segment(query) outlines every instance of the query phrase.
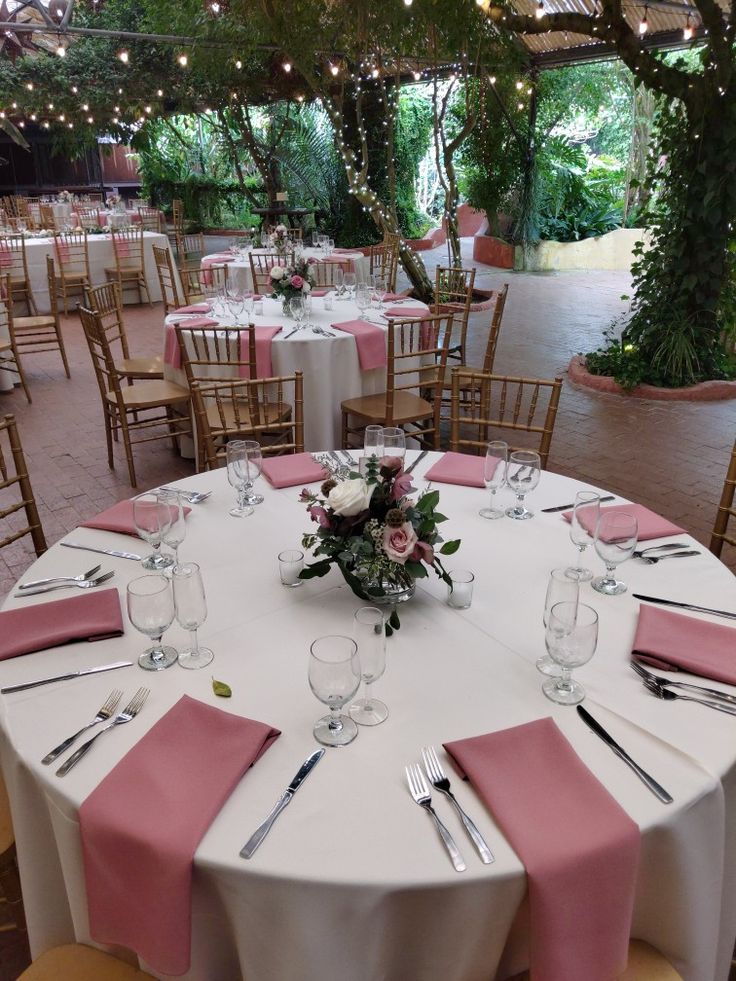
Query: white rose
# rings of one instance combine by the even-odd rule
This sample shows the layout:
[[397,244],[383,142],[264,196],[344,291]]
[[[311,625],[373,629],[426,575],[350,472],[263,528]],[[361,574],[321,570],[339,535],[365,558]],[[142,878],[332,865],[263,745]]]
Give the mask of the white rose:
[[302,288],[302,292],[307,293],[311,292],[312,287],[311,287],[310,283],[305,280]]
[[270,272],[270,278],[273,280],[280,280],[285,276],[286,271],[283,267],[279,266],[273,266]]
[[369,487],[363,479],[355,478],[338,483],[330,492],[327,499],[327,504],[337,515],[348,517],[355,516],[368,509],[372,493],[373,487]]

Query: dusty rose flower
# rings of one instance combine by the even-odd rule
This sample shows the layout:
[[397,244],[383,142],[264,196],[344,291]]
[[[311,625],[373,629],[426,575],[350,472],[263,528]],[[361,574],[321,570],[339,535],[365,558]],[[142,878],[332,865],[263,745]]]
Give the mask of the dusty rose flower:
[[409,522],[405,522],[400,528],[384,527],[382,546],[389,559],[403,565],[413,553],[418,539],[413,527]]
[[426,542],[418,541],[414,550],[410,557],[412,561],[423,561],[430,566],[434,560],[434,548]]
[[294,289],[301,290],[304,285],[304,280],[301,276],[297,275],[293,275],[291,278],[290,283]]
[[380,472],[383,477],[390,477],[402,470],[403,461],[400,457],[385,456],[380,459]]
[[318,505],[313,505],[307,509],[313,521],[317,522],[322,528],[330,528],[330,521],[326,511],[324,508]]
[[391,500],[398,501],[403,497],[409,494],[415,490],[412,483],[412,476],[401,472],[394,480],[391,491]]

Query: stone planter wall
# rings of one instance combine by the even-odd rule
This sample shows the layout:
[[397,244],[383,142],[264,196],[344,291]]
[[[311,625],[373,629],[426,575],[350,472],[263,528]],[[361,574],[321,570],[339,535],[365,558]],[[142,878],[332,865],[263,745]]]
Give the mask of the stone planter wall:
[[543,241],[529,247],[523,252],[517,247],[516,263],[515,268],[528,271],[604,269],[629,271],[634,260],[633,250],[636,244],[643,240],[647,243],[649,235],[646,230],[620,228],[601,236],[568,243]]

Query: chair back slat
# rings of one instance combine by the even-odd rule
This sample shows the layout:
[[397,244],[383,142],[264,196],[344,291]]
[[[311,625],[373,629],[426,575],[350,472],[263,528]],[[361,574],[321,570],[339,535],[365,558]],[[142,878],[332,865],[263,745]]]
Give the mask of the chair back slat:
[[447,267],[437,266],[435,278],[435,294],[434,313],[447,312],[452,314],[453,320],[452,327],[453,337],[450,343],[450,357],[465,363],[466,341],[476,270],[457,267]]
[[[37,508],[14,415],[6,415],[0,423],[0,507],[0,520],[2,527],[0,534],[0,548],[20,539],[26,535],[31,535],[36,555],[40,556],[48,549]],[[12,516],[24,511],[25,523],[20,524]]]
[[252,378],[255,374],[256,357],[255,346],[255,328],[251,324],[247,329],[237,328],[187,328],[185,321],[182,327],[175,328],[183,367],[190,387],[195,381],[205,384],[219,380],[224,381],[240,378]]
[[139,218],[139,223],[142,230],[158,233],[162,232],[161,214],[158,209],[145,206],[139,206],[137,210]]
[[347,263],[340,261],[327,259],[327,260],[312,263],[310,268],[314,271],[315,284],[319,287],[334,286],[339,282],[339,274],[352,269],[353,267]]
[[121,411],[124,411],[120,381],[120,376],[115,367],[114,361],[106,333],[102,325],[99,314],[80,305],[78,310],[93,364],[95,375],[103,402],[105,403],[108,393],[114,393],[119,404]]
[[131,269],[143,269],[144,259],[143,228],[131,229],[127,228],[119,229],[111,227],[111,235],[116,264],[119,274],[122,270]]
[[75,276],[84,275],[89,282],[90,276],[89,264],[88,235],[85,228],[81,233],[76,232],[54,233],[54,253],[58,263],[61,277],[65,279]]
[[734,505],[734,496],[736,489],[736,443],[735,441],[732,451],[715,520],[709,548],[712,553],[718,557],[721,556],[724,543],[736,547],[736,533],[729,531],[729,522],[736,517],[736,509]]
[[119,344],[121,353],[123,359],[129,359],[129,348],[123,316],[123,306],[120,288],[118,282],[109,282],[96,287],[85,287],[84,294],[87,308],[97,315],[100,329],[104,332],[108,348],[112,355],[115,346]]
[[496,294],[495,303],[493,311],[483,365],[483,372],[489,374],[491,373],[493,369],[505,305],[508,293],[508,282]]
[[166,313],[176,309],[182,305],[179,295],[176,278],[169,248],[163,248],[153,245],[152,250]]

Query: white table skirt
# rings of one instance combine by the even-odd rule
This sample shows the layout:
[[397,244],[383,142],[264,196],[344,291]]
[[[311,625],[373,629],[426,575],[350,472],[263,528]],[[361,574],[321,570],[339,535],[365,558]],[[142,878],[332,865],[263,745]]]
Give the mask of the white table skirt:
[[[571,710],[546,700],[533,662],[543,651],[542,609],[549,569],[574,559],[563,517],[538,513],[531,522],[485,521],[476,514],[487,500],[485,491],[439,484],[447,537],[463,537],[462,548],[446,565],[475,571],[474,605],[464,612],[446,606],[444,586],[433,578],[422,581],[413,600],[401,608],[402,629],[389,640],[388,667],[375,692],[391,709],[386,723],[363,730],[351,746],[327,754],[251,862],[238,858],[239,850],[314,746],[312,724],[324,711],[307,684],[308,645],[318,634],[349,631],[358,601],[335,573],[291,591],[278,583],[276,554],[297,544],[309,524],[295,488],[276,491],[264,486],[265,501],[251,518],[238,521],[226,513],[234,497],[223,470],[186,479],[186,487],[212,488],[212,497],[189,514],[182,557],[201,563],[210,610],[200,638],[216,652],[213,667],[199,673],[176,668],[152,676],[131,668],[0,697],[0,753],[11,800],[33,953],[67,941],[89,942],[77,815],[79,806],[105,775],[183,693],[280,728],[283,734],[236,788],[195,852],[193,885],[193,957],[187,981],[322,981],[325,977],[474,981],[507,978],[526,966],[526,883],[522,865],[471,788],[455,776],[452,786],[495,852],[496,864],[484,867],[444,801],[437,802],[468,862],[467,873],[455,874],[430,823],[406,792],[402,767],[418,758],[421,748],[551,715],[584,761],[641,827],[643,844],[632,933],[659,948],[687,981],[725,981],[736,929],[734,829],[736,825],[736,719],[695,705],[664,703],[647,694],[627,663],[639,605],[630,593],[640,591],[736,610],[736,590],[732,574],[710,555],[652,566],[629,560],[620,570],[631,591],[620,597],[603,597],[584,586],[584,599],[600,613],[600,641],[593,661],[576,673],[587,688],[586,706],[675,797],[672,806],[662,806]],[[109,735],[62,781],[38,762],[49,748],[91,716],[115,684],[129,694],[144,682],[153,691],[136,722]],[[2,685],[139,655],[147,643],[127,622],[125,637],[16,658],[0,664]],[[86,557],[54,545],[24,578],[82,571],[90,563]],[[570,501],[582,484],[546,473],[529,500],[533,510]],[[131,538],[80,528],[73,540],[131,550]],[[141,572],[131,560],[107,559],[124,603],[125,583]],[[231,684],[233,699],[223,703],[212,695],[210,674]],[[187,636],[174,626],[165,640],[181,647]],[[432,457],[417,467],[419,486]],[[6,608],[43,599],[7,600]],[[540,801],[540,834],[544,834],[544,801]],[[596,555],[585,557],[602,571]]]
[[[228,280],[231,286],[244,291],[252,291],[254,287],[251,268],[249,258],[239,259],[228,262]],[[357,252],[348,254],[342,253],[336,253],[330,258],[337,259],[350,259],[353,263],[357,282],[370,282],[370,263],[368,257]],[[305,258],[317,260],[324,258],[324,251],[308,246],[304,251]],[[204,260],[212,260],[214,256],[224,254],[224,252],[204,257]],[[255,254],[264,253],[270,250],[263,250],[255,249]]]

